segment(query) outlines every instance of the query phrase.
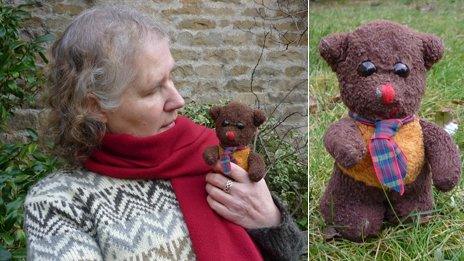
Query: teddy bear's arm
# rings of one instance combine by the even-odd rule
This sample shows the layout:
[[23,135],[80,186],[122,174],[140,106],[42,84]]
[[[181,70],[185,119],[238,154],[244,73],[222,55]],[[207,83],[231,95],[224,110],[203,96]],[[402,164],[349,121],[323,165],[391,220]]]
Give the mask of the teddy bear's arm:
[[434,124],[421,119],[420,122],[422,128],[425,150],[425,155],[431,169],[433,182],[436,188],[442,191],[449,191],[458,183],[461,172],[461,164],[459,152],[457,147],[450,136],[441,128]]
[[206,163],[211,166],[215,164],[219,158],[219,155],[218,146],[212,146],[207,148],[206,148],[204,152],[203,153],[203,157]]
[[367,151],[366,145],[357,126],[353,120],[348,118],[344,118],[331,125],[325,134],[324,139],[324,144],[327,150],[335,160],[339,164],[343,167],[350,167],[356,164],[363,158]]
[[248,171],[250,180],[256,182],[262,179],[265,175],[266,174],[265,165],[264,161],[260,155],[254,152],[250,152],[248,159]]

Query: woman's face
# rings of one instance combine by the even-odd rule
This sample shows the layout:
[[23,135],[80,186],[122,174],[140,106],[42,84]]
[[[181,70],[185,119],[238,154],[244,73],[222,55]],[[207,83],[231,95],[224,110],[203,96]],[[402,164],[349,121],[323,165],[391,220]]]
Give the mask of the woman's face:
[[171,78],[171,72],[174,66],[174,62],[169,49],[169,44],[167,40],[163,40],[155,44],[146,44],[136,60],[135,64],[138,76],[132,85],[123,92],[120,105],[117,109],[103,112],[106,117],[108,131],[114,133],[122,133],[129,134],[140,137],[153,135],[164,131],[174,126],[174,121],[177,116],[177,110],[183,107],[184,100],[175,87]]

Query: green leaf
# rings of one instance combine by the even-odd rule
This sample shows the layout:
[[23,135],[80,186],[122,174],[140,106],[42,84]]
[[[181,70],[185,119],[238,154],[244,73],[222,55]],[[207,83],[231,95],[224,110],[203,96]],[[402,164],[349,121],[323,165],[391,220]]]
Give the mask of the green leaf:
[[37,131],[33,130],[35,129],[27,128],[26,130],[28,138],[30,138],[33,142],[34,140],[34,142],[38,140],[38,136]]
[[6,209],[7,207],[7,213],[10,213],[19,209],[23,203],[24,199],[23,197],[18,197],[13,201],[7,204]]
[[23,229],[18,229],[15,233],[15,239],[18,241],[25,241],[26,237],[26,235]]
[[4,203],[3,198],[0,197],[0,217],[2,217],[6,215],[7,211],[6,207]]
[[20,249],[14,250],[12,253],[13,258],[16,259],[25,259],[27,256],[27,252],[26,248],[22,248]]
[[54,39],[54,35],[52,34],[44,34],[46,35],[37,36],[39,37],[35,38],[35,42],[39,43],[52,42]]
[[16,8],[14,13],[16,17],[20,18],[22,20],[26,18],[30,17],[30,16],[29,12],[26,11],[20,8]]
[[11,246],[14,242],[14,237],[10,234],[4,234],[3,237],[3,239],[7,246]]
[[8,231],[12,229],[15,224],[17,220],[18,215],[17,212],[12,212],[7,215],[4,221],[2,226],[5,231]]

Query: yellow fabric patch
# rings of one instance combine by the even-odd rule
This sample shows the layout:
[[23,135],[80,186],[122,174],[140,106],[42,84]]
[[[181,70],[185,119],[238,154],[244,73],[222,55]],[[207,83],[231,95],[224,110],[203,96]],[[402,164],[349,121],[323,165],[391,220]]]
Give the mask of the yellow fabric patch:
[[[233,160],[230,160],[241,167],[245,170],[248,171],[248,157],[250,153],[251,149],[248,147],[244,148],[246,149],[238,150],[232,153],[232,156]],[[219,155],[222,155],[224,151],[222,147],[219,147]],[[234,159],[235,161],[235,162],[233,161]]]
[[[424,162],[424,153],[425,155],[422,131],[418,117],[415,120],[402,126],[393,138],[406,157],[407,161],[407,172],[405,180],[405,184],[412,183],[421,172]],[[381,188],[381,185],[375,173],[373,165],[369,151],[367,151],[365,157],[358,163],[354,166],[349,168],[343,168],[342,166],[338,165],[342,172],[347,175],[370,186],[373,186]],[[356,122],[357,125],[361,133],[367,148],[369,141],[374,133],[375,127]]]

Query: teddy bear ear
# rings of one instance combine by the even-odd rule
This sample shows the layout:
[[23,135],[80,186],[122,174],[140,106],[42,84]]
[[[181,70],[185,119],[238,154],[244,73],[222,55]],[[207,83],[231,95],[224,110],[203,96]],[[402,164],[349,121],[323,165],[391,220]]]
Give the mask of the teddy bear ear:
[[343,61],[346,57],[346,51],[348,47],[348,37],[349,33],[336,33],[323,38],[319,44],[319,51],[321,55],[325,60],[331,67],[333,71],[335,71],[339,62]]
[[220,115],[221,107],[217,106],[214,106],[210,108],[209,113],[211,117],[214,121],[218,119],[219,115]]
[[266,121],[266,117],[263,112],[264,111],[258,110],[260,109],[255,109],[253,112],[253,122],[256,127],[260,126],[262,124]]
[[444,45],[442,40],[438,37],[434,35],[428,34],[422,34],[421,37],[423,44],[423,54],[425,66],[427,70],[429,69],[437,62],[443,57],[444,51]]

